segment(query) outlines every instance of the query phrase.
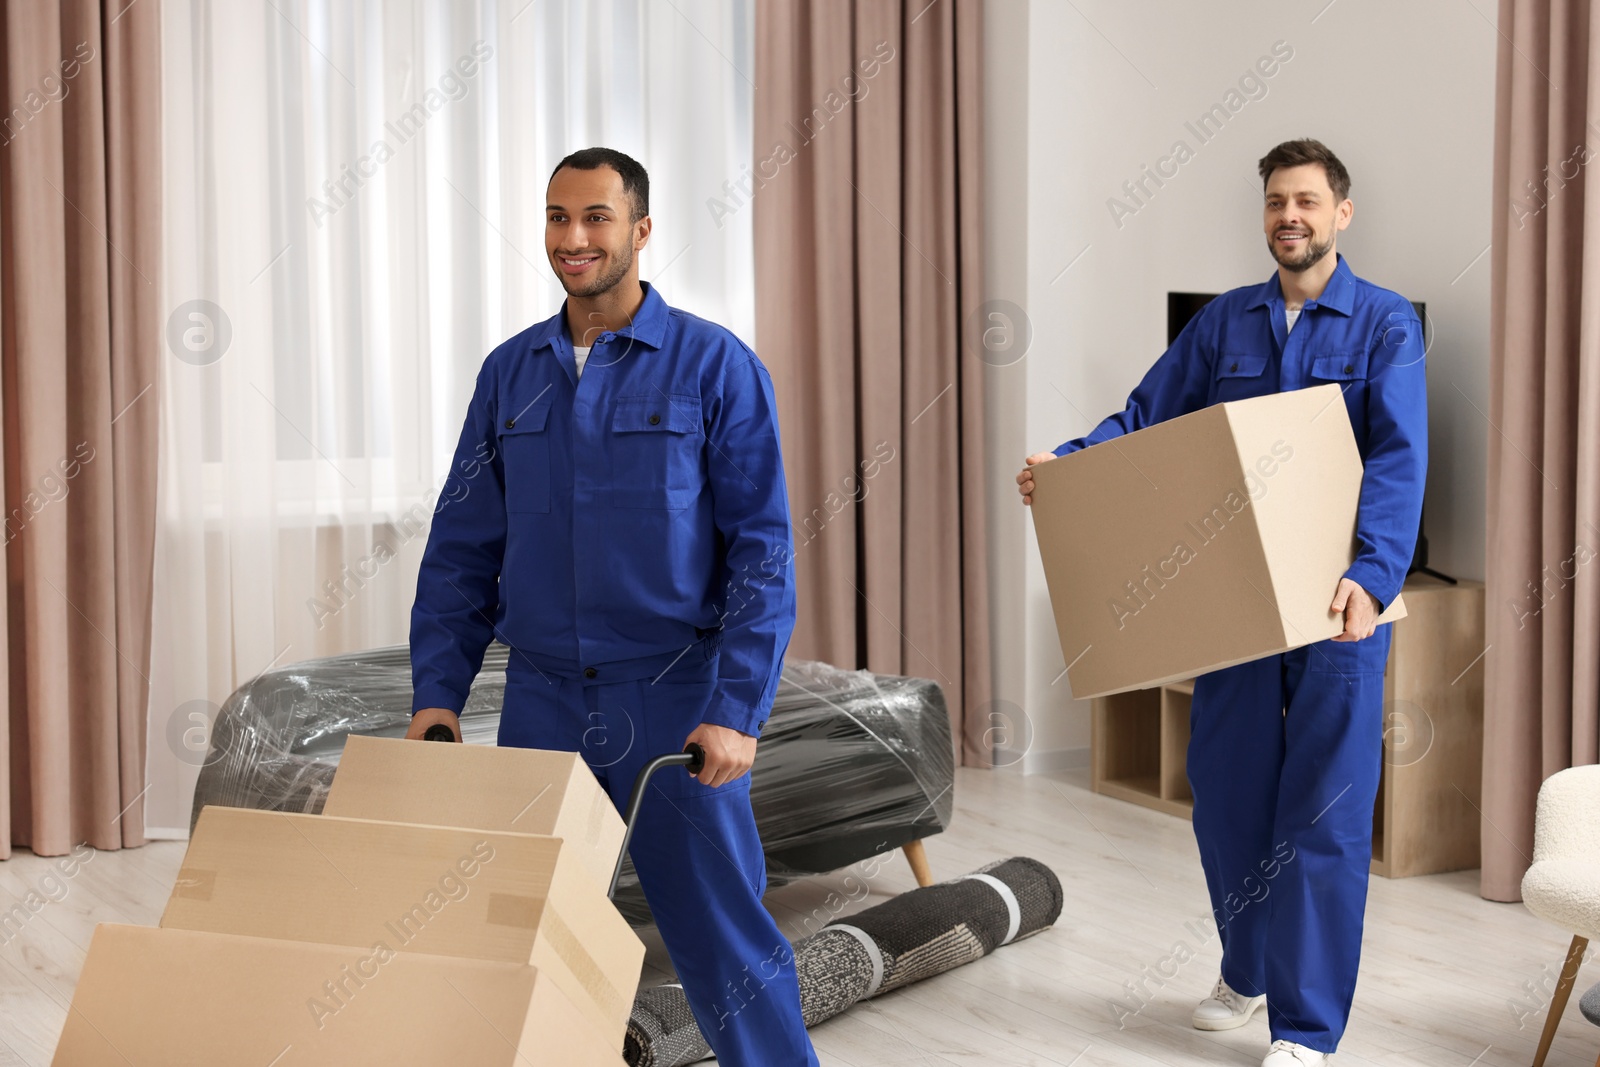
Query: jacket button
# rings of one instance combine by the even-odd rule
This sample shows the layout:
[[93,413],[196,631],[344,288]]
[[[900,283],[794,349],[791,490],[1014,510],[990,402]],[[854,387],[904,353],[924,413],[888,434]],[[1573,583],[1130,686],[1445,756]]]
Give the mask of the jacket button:
[[504,425],[506,429],[513,429],[515,425],[515,419],[507,419]]
[[1233,362],[1230,367],[1230,372],[1237,372],[1240,365],[1236,362]]
[[598,673],[596,669],[592,667],[584,669],[584,674],[586,678],[592,679],[596,677]]
[[1343,367],[1343,373],[1348,374],[1353,373],[1353,366],[1348,364]]
[[657,425],[661,422],[659,414],[652,413],[649,417],[649,423],[652,425]]

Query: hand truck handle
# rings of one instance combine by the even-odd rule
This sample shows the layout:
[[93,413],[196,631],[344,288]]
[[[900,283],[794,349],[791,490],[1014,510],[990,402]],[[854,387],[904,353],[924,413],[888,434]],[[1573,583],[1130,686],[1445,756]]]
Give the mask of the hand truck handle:
[[705,752],[699,744],[692,743],[681,753],[658,756],[645,765],[636,778],[624,816],[625,826],[624,838],[607,893],[609,899],[614,900],[624,861],[627,855],[647,786],[652,776],[663,768],[671,766],[682,766],[691,774],[697,774],[704,768]]

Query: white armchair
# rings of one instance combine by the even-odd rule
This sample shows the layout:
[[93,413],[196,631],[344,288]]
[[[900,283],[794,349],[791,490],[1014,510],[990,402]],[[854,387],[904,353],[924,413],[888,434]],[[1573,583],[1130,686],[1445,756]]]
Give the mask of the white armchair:
[[1600,766],[1583,766],[1561,771],[1549,777],[1542,785],[1537,799],[1534,860],[1522,883],[1523,901],[1530,912],[1574,934],[1551,1004],[1532,1067],[1542,1067],[1566,1006],[1590,938],[1600,940]]

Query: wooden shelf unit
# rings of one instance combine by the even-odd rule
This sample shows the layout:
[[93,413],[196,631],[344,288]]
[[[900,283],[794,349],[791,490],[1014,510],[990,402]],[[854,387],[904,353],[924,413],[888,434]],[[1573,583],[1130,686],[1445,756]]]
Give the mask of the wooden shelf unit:
[[[1479,866],[1485,601],[1483,583],[1463,581],[1456,586],[1425,576],[1412,576],[1403,588],[1409,616],[1395,625],[1385,679],[1384,753],[1374,817],[1372,873],[1397,878]],[[1094,791],[1182,817],[1192,817],[1193,800],[1185,772],[1193,685],[1191,680],[1094,699],[1092,703],[1091,770]]]

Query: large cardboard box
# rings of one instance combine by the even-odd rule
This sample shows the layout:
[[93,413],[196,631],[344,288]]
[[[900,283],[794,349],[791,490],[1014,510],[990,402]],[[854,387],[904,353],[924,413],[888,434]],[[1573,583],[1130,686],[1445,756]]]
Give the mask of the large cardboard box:
[[[1339,386],[1328,385],[1212,406],[1036,466],[1032,511],[1072,693],[1078,699],[1150,687],[1328,639],[1342,631],[1342,618],[1329,609],[1340,578],[1353,560],[1362,464]],[[1399,596],[1380,617],[1385,623],[1405,616]]]
[[496,1067],[535,1064],[618,1067],[624,1060],[548,977],[532,966],[406,952],[383,956],[366,949],[181,930],[102,924],[96,928],[53,1062],[58,1067],[214,1067],[243,1064],[282,1067],[349,1067],[360,1064],[469,1064]]
[[411,951],[533,965],[552,980],[594,1024],[612,1047],[620,1050],[640,976],[645,947],[579,861],[576,849],[558,838],[313,815],[208,806],[201,813],[160,926],[342,945],[369,951],[379,944],[398,952]]
[[615,807],[581,757],[572,753],[480,745],[429,743],[357,735],[348,737],[322,813],[330,815],[558,836],[570,844],[604,893],[621,850],[625,827]]

